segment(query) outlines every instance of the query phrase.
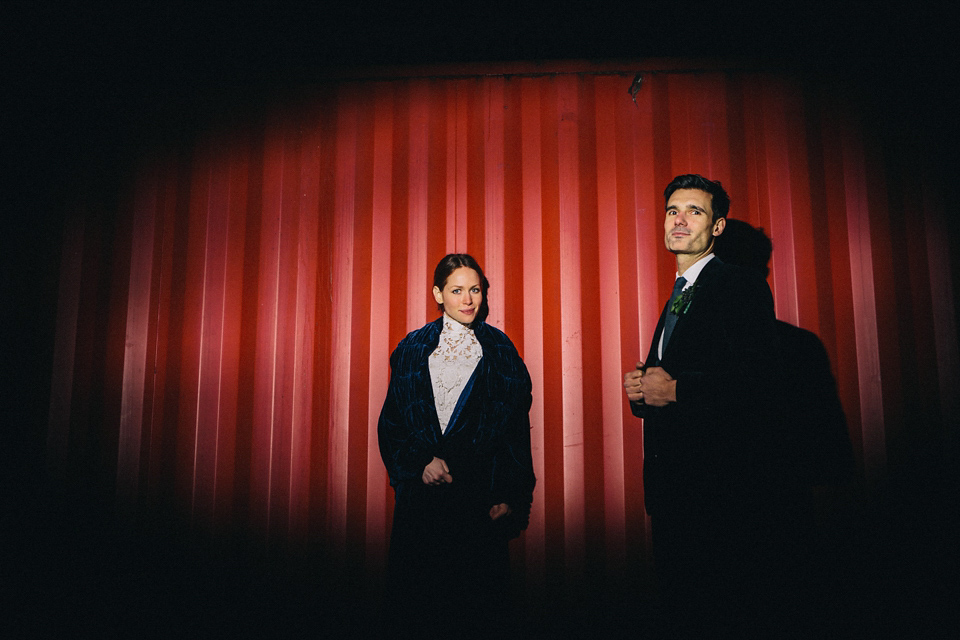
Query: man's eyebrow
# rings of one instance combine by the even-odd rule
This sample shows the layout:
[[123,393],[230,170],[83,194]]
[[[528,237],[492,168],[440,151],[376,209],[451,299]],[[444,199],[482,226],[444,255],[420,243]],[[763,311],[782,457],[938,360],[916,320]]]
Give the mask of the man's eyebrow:
[[[706,214],[706,209],[696,205],[690,204],[685,207],[699,211]],[[673,209],[679,209],[680,207],[674,204],[675,205],[669,205],[665,207],[665,212]]]

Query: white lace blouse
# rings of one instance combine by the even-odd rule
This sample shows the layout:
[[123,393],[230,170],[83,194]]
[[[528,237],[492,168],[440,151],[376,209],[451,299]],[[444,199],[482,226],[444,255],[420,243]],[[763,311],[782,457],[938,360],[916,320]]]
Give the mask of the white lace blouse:
[[482,348],[473,331],[467,327],[444,314],[443,325],[438,346],[428,359],[428,363],[433,387],[436,408],[442,433],[446,431],[450,419],[462,392],[467,384],[482,356]]

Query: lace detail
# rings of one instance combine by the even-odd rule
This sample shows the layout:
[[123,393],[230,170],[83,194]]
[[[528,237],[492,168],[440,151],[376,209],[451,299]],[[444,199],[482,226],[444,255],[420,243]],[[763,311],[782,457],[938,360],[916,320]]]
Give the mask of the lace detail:
[[436,408],[440,424],[441,431],[445,432],[455,407],[465,387],[482,356],[482,348],[473,331],[444,314],[443,325],[438,346],[428,358],[429,367],[434,394]]

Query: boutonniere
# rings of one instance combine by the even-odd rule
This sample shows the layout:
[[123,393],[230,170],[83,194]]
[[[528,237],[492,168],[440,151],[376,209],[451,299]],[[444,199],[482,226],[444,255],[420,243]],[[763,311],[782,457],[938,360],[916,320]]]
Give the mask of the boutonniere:
[[694,293],[698,284],[696,281],[693,285],[683,290],[670,307],[670,312],[677,316],[684,315],[688,310],[692,302]]

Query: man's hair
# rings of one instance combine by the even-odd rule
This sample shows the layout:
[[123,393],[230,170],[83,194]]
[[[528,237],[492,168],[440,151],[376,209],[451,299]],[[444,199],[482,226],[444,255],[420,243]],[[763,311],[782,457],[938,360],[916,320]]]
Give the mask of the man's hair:
[[726,217],[729,211],[730,199],[720,181],[711,181],[698,174],[687,174],[675,177],[666,188],[664,192],[665,202],[668,202],[673,193],[679,189],[699,189],[712,195],[711,206],[713,213],[713,221]]
[[[442,291],[449,276],[458,268],[466,267],[475,271],[479,278],[482,295],[481,305],[478,309],[477,320],[484,321],[489,312],[487,294],[489,287],[489,283],[480,266],[470,254],[447,254],[437,265],[434,272],[434,286]],[[443,310],[443,304],[438,302],[438,310]]]

